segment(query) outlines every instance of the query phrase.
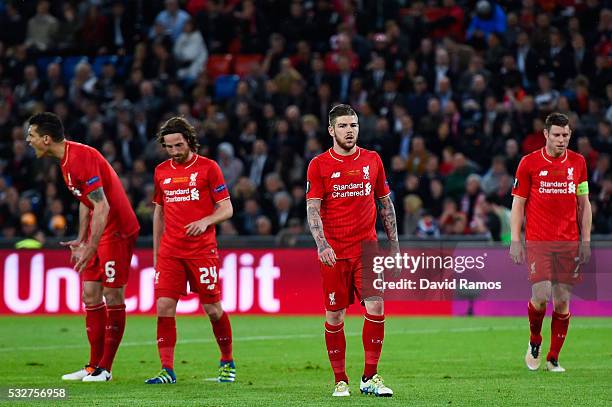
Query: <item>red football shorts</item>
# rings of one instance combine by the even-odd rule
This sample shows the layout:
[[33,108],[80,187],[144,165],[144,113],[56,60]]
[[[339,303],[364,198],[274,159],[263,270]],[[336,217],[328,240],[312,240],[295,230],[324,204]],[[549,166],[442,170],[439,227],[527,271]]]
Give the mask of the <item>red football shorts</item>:
[[582,275],[580,272],[580,267],[577,261],[579,254],[579,242],[527,242],[526,246],[527,256],[528,276],[530,283],[537,283],[543,281],[573,285],[582,281]]
[[162,297],[172,298],[178,301],[181,295],[187,295],[187,282],[189,282],[190,291],[198,293],[201,303],[206,304],[212,304],[220,301],[219,272],[219,258],[188,259],[160,256],[158,255],[156,267],[156,272],[154,284],[156,299]]
[[346,259],[337,259],[335,265],[330,267],[320,263],[320,267],[324,297],[325,308],[329,311],[336,311],[347,308],[349,305],[354,303],[355,295],[361,302],[362,272],[362,264],[361,257]]
[[102,282],[103,287],[119,288],[125,286],[128,281],[129,273],[134,246],[137,238],[137,234],[126,238],[100,243],[96,254],[90,261],[82,273],[82,277],[83,281],[93,281]]

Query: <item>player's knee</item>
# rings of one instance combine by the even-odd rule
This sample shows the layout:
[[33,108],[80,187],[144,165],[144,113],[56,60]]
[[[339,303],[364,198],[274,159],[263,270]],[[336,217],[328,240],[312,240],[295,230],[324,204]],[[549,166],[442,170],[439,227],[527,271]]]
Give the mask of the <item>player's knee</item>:
[[343,311],[327,311],[326,316],[326,322],[332,325],[338,325],[344,322],[344,318],[345,314]]
[[569,312],[569,301],[565,300],[559,300],[554,302],[554,311],[558,313],[565,314]]
[[224,311],[223,310],[219,302],[215,304],[204,304],[204,310],[208,316],[210,320],[214,322],[215,321],[219,320],[222,316]]
[[381,300],[375,300],[373,301],[365,301],[366,312],[369,314],[374,315],[383,315],[384,313],[384,302]]
[[104,291],[104,297],[106,301],[106,304],[111,306],[124,304],[124,299],[123,290],[119,288],[105,288]]
[[536,309],[539,310],[545,308],[547,304],[549,299],[545,296],[541,297],[533,297],[531,298],[531,302]]
[[156,305],[157,311],[158,316],[166,317],[170,317],[175,316],[176,312],[176,301],[172,299],[168,298],[158,298]]
[[82,302],[87,306],[94,306],[99,304],[102,303],[103,299],[102,297],[102,293],[95,290],[83,290],[82,295]]

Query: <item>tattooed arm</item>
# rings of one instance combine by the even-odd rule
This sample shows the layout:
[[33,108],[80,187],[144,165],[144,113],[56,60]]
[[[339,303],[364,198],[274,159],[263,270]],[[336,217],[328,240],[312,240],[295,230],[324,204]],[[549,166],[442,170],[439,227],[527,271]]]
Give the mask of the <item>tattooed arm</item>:
[[75,251],[74,255],[78,258],[75,268],[77,271],[81,272],[96,252],[98,247],[99,242],[107,223],[108,216],[110,211],[110,207],[105,195],[102,187],[99,187],[88,194],[87,196],[94,207],[93,210],[90,223],[90,232],[89,241],[83,246]]
[[334,251],[327,241],[324,235],[322,219],[320,214],[321,200],[317,199],[309,199],[307,202],[307,218],[311,233],[317,245],[319,258],[322,263],[328,266],[333,266],[336,261],[336,256]]
[[390,196],[386,196],[377,200],[377,204],[378,210],[380,216],[387,236],[390,242],[398,242],[398,237],[396,217],[394,206]]

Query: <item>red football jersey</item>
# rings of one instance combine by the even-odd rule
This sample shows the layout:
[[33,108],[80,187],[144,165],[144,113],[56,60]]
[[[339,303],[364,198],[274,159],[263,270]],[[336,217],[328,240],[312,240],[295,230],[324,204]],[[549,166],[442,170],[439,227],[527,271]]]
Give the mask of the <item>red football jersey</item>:
[[64,180],[68,188],[78,200],[90,209],[90,214],[93,209],[93,205],[87,197],[89,193],[98,188],[102,187],[110,207],[107,223],[100,242],[118,238],[124,238],[135,235],[140,228],[135,214],[124,190],[121,182],[115,171],[99,151],[89,146],[75,142],[66,141],[64,156],[61,161],[61,169]]
[[175,162],[171,159],[165,161],[156,167],[154,175],[155,192],[154,197],[154,203],[163,207],[165,229],[162,236],[158,255],[190,259],[212,257],[218,257],[215,226],[209,226],[204,233],[198,236],[187,236],[185,226],[194,221],[199,220],[213,213],[215,208],[215,204],[230,197],[220,168],[216,162],[202,156],[195,154],[189,162],[181,164]]
[[325,237],[339,259],[352,258],[361,256],[361,241],[377,241],[375,226],[377,213],[375,199],[383,198],[390,194],[382,161],[377,153],[358,147],[356,152],[349,156],[340,156],[331,149],[314,158],[309,165],[307,175],[307,199],[321,199],[321,215]]
[[574,241],[579,239],[579,234],[577,218],[577,196],[588,194],[588,176],[584,156],[569,150],[559,158],[550,157],[546,152],[544,147],[523,157],[517,169],[512,195],[527,199],[525,213],[526,221],[526,241]]

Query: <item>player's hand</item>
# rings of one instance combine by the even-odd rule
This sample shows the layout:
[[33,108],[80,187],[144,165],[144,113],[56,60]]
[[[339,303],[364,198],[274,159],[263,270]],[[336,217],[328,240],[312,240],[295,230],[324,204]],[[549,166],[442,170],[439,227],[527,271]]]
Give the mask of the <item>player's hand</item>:
[[335,265],[336,261],[336,256],[334,250],[329,246],[327,246],[319,250],[319,258],[321,262],[327,266],[331,267]]
[[523,264],[525,260],[525,251],[522,242],[518,241],[512,241],[510,246],[510,250],[509,254],[512,260],[515,264]]
[[580,265],[585,264],[586,264],[590,261],[591,253],[590,242],[581,242],[580,245],[578,262]]
[[200,219],[200,220],[192,222],[185,226],[187,236],[198,236],[204,233],[209,225],[205,219]]
[[73,255],[77,260],[75,266],[74,265],[75,270],[81,273],[96,253],[97,248],[89,244],[85,244],[78,247],[74,250]]
[[71,254],[70,263],[74,263],[78,261],[78,259],[75,255],[75,250],[81,246],[85,245],[84,244],[83,242],[77,239],[69,241],[61,241],[60,244],[62,246],[67,247],[71,250]]

